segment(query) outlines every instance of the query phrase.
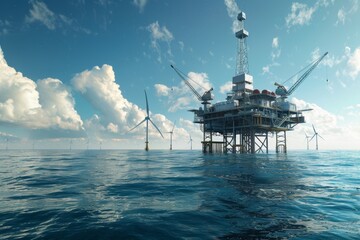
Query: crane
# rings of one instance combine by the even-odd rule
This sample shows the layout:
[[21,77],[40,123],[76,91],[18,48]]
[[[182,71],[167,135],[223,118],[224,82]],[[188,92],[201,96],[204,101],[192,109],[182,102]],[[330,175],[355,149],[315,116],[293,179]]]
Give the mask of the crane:
[[289,90],[286,89],[283,85],[276,82],[275,83],[274,85],[277,86],[275,93],[283,98],[285,98],[292,94],[297,88],[309,75],[318,65],[328,53],[327,51],[326,53],[308,65],[308,66],[301,70],[302,71],[306,69],[306,70],[295,83],[291,86]]
[[[207,105],[211,103],[209,101],[213,100],[214,95],[210,92],[214,89],[212,88],[210,89],[205,91],[202,95],[192,86],[189,80],[190,80],[196,83],[195,81],[188,77],[182,72],[178,69],[172,65],[170,65],[179,76],[192,91],[197,98],[198,100],[202,102],[202,104]],[[200,84],[199,86],[201,87]]]

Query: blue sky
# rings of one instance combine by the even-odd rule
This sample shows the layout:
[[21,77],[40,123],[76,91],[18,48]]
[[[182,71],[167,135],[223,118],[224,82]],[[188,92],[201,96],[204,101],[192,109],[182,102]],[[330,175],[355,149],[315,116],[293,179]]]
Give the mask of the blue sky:
[[247,41],[250,73],[254,76],[254,88],[274,90],[274,82],[283,82],[324,52],[329,51],[329,55],[292,95],[289,100],[297,104],[299,108],[314,108],[306,114],[307,123],[296,127],[295,131],[288,134],[289,149],[306,149],[305,133],[312,136],[312,123],[325,140],[319,141],[320,149],[359,149],[360,129],[360,30],[357,25],[360,21],[360,4],[358,0],[340,1],[325,0],[311,1],[207,1],[203,0],[191,1],[137,0],[121,1],[101,0],[87,1],[5,0],[0,3],[0,123],[0,148],[23,148],[69,148],[70,142],[73,148],[99,148],[101,143],[101,148],[144,148],[144,130],[143,126],[130,133],[126,132],[145,117],[145,89],[148,94],[152,119],[165,135],[163,140],[153,127],[150,133],[150,148],[169,148],[169,132],[176,120],[173,148],[189,149],[189,134],[193,139],[194,148],[200,148],[201,134],[199,126],[192,123],[193,115],[186,110],[199,107],[199,103],[171,68],[169,64],[174,64],[184,72],[191,74],[206,89],[214,86],[215,102],[224,100],[235,71],[237,41],[234,35],[234,23],[239,8],[248,15],[244,27],[251,33]]

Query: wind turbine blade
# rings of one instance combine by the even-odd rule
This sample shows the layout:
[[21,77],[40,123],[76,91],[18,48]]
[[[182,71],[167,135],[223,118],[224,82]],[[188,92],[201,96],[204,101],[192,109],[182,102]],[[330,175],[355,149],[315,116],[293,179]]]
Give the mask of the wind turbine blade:
[[175,121],[173,125],[173,127],[171,131],[172,133],[175,127],[176,121]]
[[147,94],[145,90],[144,89],[146,101],[146,107],[147,117],[149,117],[149,108]]
[[319,133],[318,136],[324,140],[325,140],[322,136],[321,137]]
[[149,119],[149,120],[158,131],[162,137],[163,139],[164,137],[163,135],[157,126],[155,125],[151,119]]
[[315,133],[313,136],[309,141],[310,142],[316,135]]
[[306,139],[308,139],[309,138],[307,134],[305,132]]
[[142,121],[134,127],[131,129],[127,131],[129,132],[133,130],[143,123],[144,122],[147,120],[145,119]]
[[316,135],[317,133],[313,124],[312,123],[313,130]]

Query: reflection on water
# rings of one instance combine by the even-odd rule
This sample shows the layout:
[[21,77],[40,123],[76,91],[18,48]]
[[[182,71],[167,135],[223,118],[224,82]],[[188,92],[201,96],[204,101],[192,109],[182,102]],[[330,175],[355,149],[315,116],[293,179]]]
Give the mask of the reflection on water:
[[211,239],[229,239],[348,238],[355,238],[359,236],[360,212],[360,160],[358,152],[301,152],[284,155],[205,155],[195,151],[74,151],[70,152],[46,151],[0,152],[0,235],[5,239],[30,238],[69,239],[107,239],[111,238],[134,239],[165,239],[188,238]]

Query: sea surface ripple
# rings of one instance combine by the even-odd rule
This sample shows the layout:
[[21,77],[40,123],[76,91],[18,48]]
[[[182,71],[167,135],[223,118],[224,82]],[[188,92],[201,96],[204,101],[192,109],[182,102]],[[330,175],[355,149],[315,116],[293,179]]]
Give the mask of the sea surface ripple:
[[286,154],[250,155],[235,155],[203,154],[199,151],[163,151],[87,150],[66,151],[48,150],[28,151],[2,150],[0,154],[0,239],[228,239],[360,239],[360,151],[299,151]]

